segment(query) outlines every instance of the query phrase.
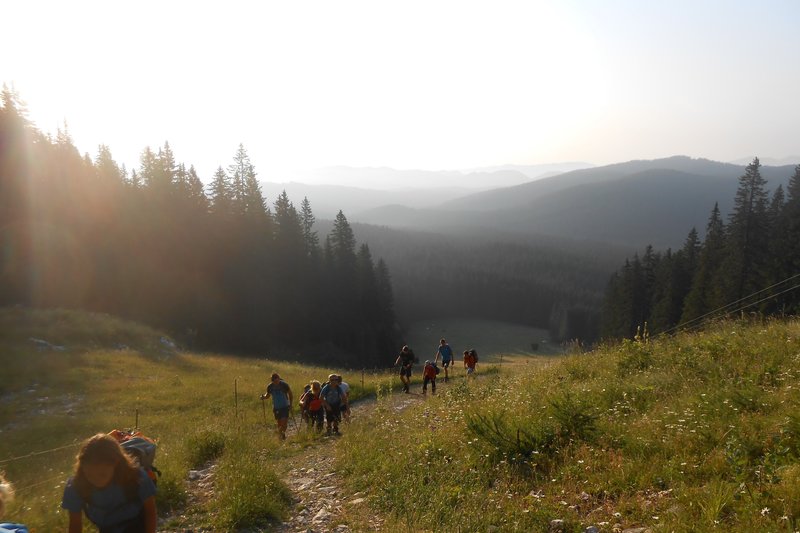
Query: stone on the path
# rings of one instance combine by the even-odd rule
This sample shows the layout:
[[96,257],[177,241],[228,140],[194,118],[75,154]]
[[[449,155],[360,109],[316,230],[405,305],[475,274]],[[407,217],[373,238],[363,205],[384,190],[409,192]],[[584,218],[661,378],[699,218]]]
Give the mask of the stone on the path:
[[599,531],[600,531],[598,527],[594,525],[590,525],[592,526],[588,526],[584,531],[584,533],[599,533]]
[[635,528],[630,528],[624,529],[622,533],[651,533],[650,529],[646,527],[637,527]]
[[351,505],[357,505],[362,503],[366,501],[366,498],[361,497],[353,499],[349,502],[347,502]]
[[324,507],[318,511],[316,515],[312,518],[312,523],[323,522],[329,519],[330,515],[330,514]]
[[550,532],[556,533],[557,532],[561,532],[565,530],[565,523],[563,519],[554,519],[550,521]]

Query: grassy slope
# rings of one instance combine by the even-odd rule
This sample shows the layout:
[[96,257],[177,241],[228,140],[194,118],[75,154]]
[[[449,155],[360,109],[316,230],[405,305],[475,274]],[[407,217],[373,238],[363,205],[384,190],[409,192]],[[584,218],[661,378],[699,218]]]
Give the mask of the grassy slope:
[[397,530],[506,531],[546,531],[552,519],[563,519],[568,531],[581,531],[591,523],[606,531],[619,527],[647,526],[656,531],[795,531],[800,525],[800,321],[759,323],[723,323],[705,332],[646,342],[628,342],[538,367],[536,371],[507,372],[468,385],[452,384],[426,403],[400,416],[387,409],[382,420],[371,426],[354,427],[343,439],[371,445],[340,447],[339,467],[354,489],[369,494],[374,511],[391,514]]
[[[133,426],[138,408],[142,430],[159,441],[157,464],[164,473],[159,484],[159,509],[180,508],[186,498],[184,482],[188,469],[200,466],[209,458],[220,457],[216,485],[218,497],[202,509],[189,509],[198,516],[192,519],[219,530],[256,524],[285,515],[289,504],[288,492],[274,473],[273,465],[287,455],[299,453],[314,439],[295,438],[280,447],[273,431],[275,422],[267,405],[268,431],[264,425],[264,413],[259,397],[272,371],[276,370],[289,382],[297,399],[304,383],[313,378],[323,379],[333,370],[271,360],[179,353],[161,344],[161,334],[151,329],[107,316],[65,311],[33,311],[0,309],[0,366],[3,370],[0,385],[0,468],[16,484],[18,494],[6,517],[46,532],[65,527],[66,515],[59,509],[64,482],[71,472],[79,441],[95,433]],[[367,375],[364,391],[360,386],[360,376],[349,378],[355,397],[372,391],[385,377]],[[39,338],[66,347],[66,351],[39,351],[29,337]],[[65,445],[65,449],[17,460],[8,459]],[[238,387],[238,408],[234,404],[234,381]]]

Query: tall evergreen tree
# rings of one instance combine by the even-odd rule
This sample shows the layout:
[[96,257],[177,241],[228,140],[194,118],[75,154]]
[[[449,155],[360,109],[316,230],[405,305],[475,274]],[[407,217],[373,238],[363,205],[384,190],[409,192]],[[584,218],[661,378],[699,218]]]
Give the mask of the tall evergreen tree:
[[219,167],[215,173],[212,181],[209,186],[209,191],[210,209],[212,213],[219,215],[226,215],[231,213],[232,205],[232,190],[229,181],[228,176],[222,168],[223,167]]
[[724,275],[723,290],[725,303],[737,301],[765,287],[767,248],[769,232],[769,216],[767,210],[768,196],[766,190],[766,180],[761,176],[759,159],[755,158],[739,179],[739,185],[734,201],[734,208],[729,217],[729,223],[727,227],[726,252],[722,267]]
[[303,238],[305,245],[306,253],[309,257],[313,258],[317,256],[319,252],[319,239],[317,233],[313,228],[316,220],[307,197],[304,197],[301,206],[300,216],[303,233]]
[[698,257],[696,270],[691,283],[691,288],[685,299],[680,322],[685,323],[692,321],[721,306],[722,302],[721,291],[717,275],[724,259],[725,251],[725,230],[718,204],[714,204],[706,230],[706,236]]

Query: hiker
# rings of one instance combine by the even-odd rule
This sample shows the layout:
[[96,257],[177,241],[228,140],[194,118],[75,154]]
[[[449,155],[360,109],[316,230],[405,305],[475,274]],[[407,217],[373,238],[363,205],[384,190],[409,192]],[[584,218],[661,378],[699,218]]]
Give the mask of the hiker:
[[[4,514],[7,501],[9,503],[13,500],[14,490],[12,485],[10,482],[6,481],[2,474],[0,474],[0,519]],[[0,523],[0,533],[28,533],[27,527],[21,524],[15,523]]]
[[322,385],[316,379],[310,383],[311,387],[306,398],[306,402],[308,411],[308,428],[317,427],[317,433],[322,432],[322,425],[325,420],[325,409],[322,404],[322,399],[320,395],[322,392]]
[[339,435],[339,429],[338,425],[341,418],[341,408],[344,401],[344,393],[339,386],[338,376],[335,373],[328,376],[328,382],[323,386],[320,394],[326,414],[326,429],[327,435],[335,434]]
[[473,375],[476,369],[477,359],[477,352],[473,349],[471,350],[464,351],[464,367],[466,371],[467,376]]
[[271,376],[271,383],[267,386],[266,393],[261,395],[261,400],[263,401],[271,397],[273,402],[273,411],[278,427],[278,435],[281,440],[285,440],[289,414],[293,400],[292,392],[288,384],[280,378],[279,374],[275,372]]
[[444,338],[441,338],[439,347],[438,347],[436,356],[434,360],[434,364],[441,358],[442,363],[445,373],[444,381],[447,382],[448,380],[448,369],[452,361],[452,357],[453,353],[451,348]]
[[350,418],[349,395],[350,386],[342,380],[342,376],[337,374],[337,380],[338,380],[340,389],[342,389],[344,396],[343,402],[341,410],[342,418],[345,423],[349,423]]
[[403,392],[409,393],[410,381],[413,365],[416,360],[414,353],[407,345],[404,345],[400,353],[395,362],[395,365],[400,364],[400,378],[403,383]]
[[96,525],[101,533],[155,533],[157,517],[155,499],[156,487],[144,469],[138,467],[113,436],[105,434],[97,434],[83,443],[77,457],[74,476],[68,480],[64,492],[61,506],[69,512],[69,533],[79,533],[83,531],[82,515],[85,511],[87,518]]
[[310,392],[311,390],[311,383],[305,385],[302,393],[298,403],[301,409],[301,420],[305,422],[310,426],[311,422],[309,412],[309,407],[311,400],[310,396],[312,396]]
[[436,377],[439,372],[439,370],[435,363],[430,361],[425,361],[425,364],[423,372],[423,389],[422,387],[423,394],[427,394],[427,387],[430,382],[432,389],[432,394],[436,394]]

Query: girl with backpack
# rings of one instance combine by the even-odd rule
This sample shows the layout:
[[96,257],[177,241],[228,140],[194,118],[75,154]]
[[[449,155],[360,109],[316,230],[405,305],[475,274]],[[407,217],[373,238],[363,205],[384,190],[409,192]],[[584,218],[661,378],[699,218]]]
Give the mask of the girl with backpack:
[[427,394],[427,387],[430,382],[432,389],[432,394],[436,394],[436,377],[439,372],[439,370],[434,361],[433,363],[430,361],[425,361],[425,364],[423,372],[423,394]]
[[136,465],[114,437],[104,434],[98,434],[83,443],[78,455],[75,467],[75,475],[67,481],[61,506],[69,512],[69,533],[81,533],[83,529],[82,517],[83,513],[103,533],[155,533],[157,517],[155,499],[156,487],[146,472]]
[[[0,519],[4,514],[6,502],[10,502],[13,498],[14,491],[12,486],[0,473]],[[0,533],[28,533],[27,527],[21,524],[15,523],[4,523],[0,523]]]
[[321,385],[319,381],[314,380],[310,382],[310,389],[302,396],[300,401],[304,409],[307,414],[307,418],[309,429],[316,426],[317,431],[321,432],[324,420],[324,412],[323,403],[321,397]]

